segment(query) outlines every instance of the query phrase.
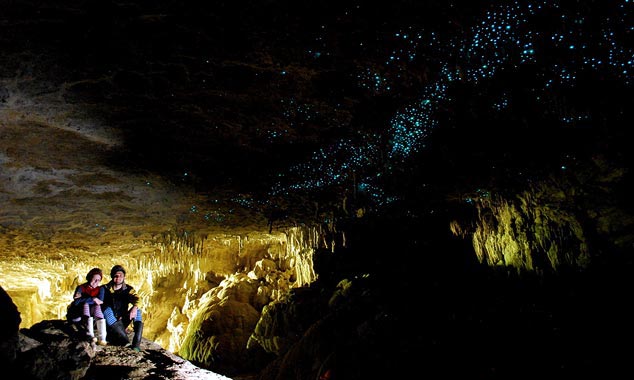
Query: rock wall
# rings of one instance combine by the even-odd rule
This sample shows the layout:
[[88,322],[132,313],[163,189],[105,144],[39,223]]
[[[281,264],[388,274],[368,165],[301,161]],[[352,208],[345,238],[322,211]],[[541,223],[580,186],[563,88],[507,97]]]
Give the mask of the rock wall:
[[123,265],[127,271],[127,282],[136,288],[141,298],[145,324],[144,337],[175,353],[182,351],[182,355],[204,365],[209,365],[215,356],[224,356],[224,367],[231,371],[244,359],[248,340],[264,306],[281,298],[292,288],[309,284],[317,278],[313,265],[313,250],[320,243],[319,230],[295,227],[273,234],[255,232],[240,234],[200,234],[181,232],[166,232],[116,257],[109,255],[93,255],[69,257],[67,261],[50,259],[29,261],[22,257],[19,265],[14,265],[11,277],[30,279],[9,291],[23,315],[22,327],[27,327],[46,319],[64,319],[66,306],[70,301],[74,287],[82,281],[89,268],[99,266],[105,271],[104,283],[109,281],[109,270],[115,263]]
[[531,182],[521,191],[513,192],[498,186],[489,191],[481,191],[474,195],[463,198],[475,212],[459,221],[455,220],[449,224],[454,235],[471,238],[478,260],[482,263],[492,266],[507,266],[530,271],[556,271],[566,268],[583,269],[594,263],[600,263],[612,259],[627,260],[627,250],[631,249],[634,239],[631,228],[634,223],[634,217],[630,211],[629,201],[623,192],[630,186],[628,170],[597,154],[589,163],[552,175],[547,179]]

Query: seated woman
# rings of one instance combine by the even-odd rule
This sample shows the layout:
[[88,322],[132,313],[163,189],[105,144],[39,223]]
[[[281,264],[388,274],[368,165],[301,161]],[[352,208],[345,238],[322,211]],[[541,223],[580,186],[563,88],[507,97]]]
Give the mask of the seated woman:
[[[82,327],[86,328],[86,335],[92,342],[96,342],[100,345],[107,345],[106,338],[106,322],[101,308],[104,300],[105,289],[100,285],[103,275],[101,268],[92,268],[86,276],[86,282],[76,287],[73,296],[73,300],[68,308],[67,319],[72,322],[77,324],[81,323]],[[96,321],[98,337],[95,337],[94,330],[94,325]]]

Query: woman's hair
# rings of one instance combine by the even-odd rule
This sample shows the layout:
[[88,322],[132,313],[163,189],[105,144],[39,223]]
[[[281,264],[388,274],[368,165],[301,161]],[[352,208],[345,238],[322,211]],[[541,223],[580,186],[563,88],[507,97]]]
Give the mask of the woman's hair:
[[97,274],[99,274],[103,279],[103,273],[101,269],[99,268],[92,268],[88,273],[86,276],[86,280],[89,282],[90,282],[94,275]]

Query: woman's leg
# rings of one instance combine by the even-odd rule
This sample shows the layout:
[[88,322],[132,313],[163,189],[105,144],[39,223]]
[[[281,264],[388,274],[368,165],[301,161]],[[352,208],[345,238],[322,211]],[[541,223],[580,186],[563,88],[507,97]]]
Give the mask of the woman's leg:
[[103,314],[101,306],[96,304],[91,306],[91,314],[96,320],[103,319],[104,319],[104,314]]
[[106,328],[106,321],[100,305],[93,305],[91,308],[92,314],[95,320],[97,328],[97,344],[102,345],[107,345],[106,337],[107,333]]
[[91,316],[90,304],[84,302],[83,305],[82,317],[87,318]]
[[86,329],[86,335],[92,340],[97,340],[94,336],[94,321],[92,316],[91,315],[91,309],[89,304],[85,303],[83,305],[83,311],[82,320],[84,321]]

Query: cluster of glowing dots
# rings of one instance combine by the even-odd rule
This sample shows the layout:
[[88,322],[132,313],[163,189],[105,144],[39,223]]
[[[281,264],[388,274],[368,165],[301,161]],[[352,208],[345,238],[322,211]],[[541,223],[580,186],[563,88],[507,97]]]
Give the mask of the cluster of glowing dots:
[[[516,1],[494,6],[482,14],[466,33],[442,38],[436,33],[413,31],[411,27],[393,34],[385,44],[402,46],[389,48],[383,61],[360,70],[356,78],[358,86],[372,94],[389,94],[395,82],[415,58],[432,57],[439,70],[425,88],[421,88],[419,101],[406,105],[392,117],[390,124],[386,129],[391,146],[389,157],[395,164],[425,147],[425,139],[438,123],[435,115],[439,109],[446,107],[451,100],[446,94],[452,82],[461,81],[474,85],[493,77],[502,69],[516,69],[527,64],[538,64],[542,71],[543,85],[536,95],[539,101],[550,90],[576,87],[579,71],[593,70],[631,86],[634,61],[634,48],[628,43],[634,32],[634,0],[609,1],[602,7],[600,16],[592,7],[575,6],[568,9],[558,1],[541,1]],[[348,142],[317,152],[310,162],[295,168],[298,173],[303,173],[305,179],[294,184],[291,188],[320,188],[343,182],[353,166],[371,165],[378,146],[367,140],[363,149]],[[588,120],[588,116],[583,109],[577,115],[562,114],[559,120],[565,124]],[[502,97],[492,100],[491,110],[501,112],[509,107],[510,99]],[[349,156],[342,160],[343,152]]]
[[283,129],[275,128],[275,123],[272,123],[270,128],[265,131],[267,139],[271,143],[278,141],[291,134],[291,131],[299,130],[309,124],[315,124],[319,122],[325,122],[331,124],[336,124],[328,116],[323,114],[312,104],[302,103],[292,97],[280,99],[282,113],[282,117],[285,121]]
[[278,194],[284,193],[288,190],[308,190],[322,188],[340,184],[349,179],[359,168],[366,167],[370,164],[369,161],[373,154],[367,147],[361,147],[350,142],[341,140],[336,144],[313,153],[311,160],[307,163],[297,165],[291,169],[291,172],[296,174],[303,179],[287,186],[289,187],[279,185],[274,188],[273,193]]
[[[418,53],[421,49],[420,44],[425,43],[428,47],[439,42],[436,38],[436,34],[433,33],[425,39],[423,33],[410,30],[406,32],[398,32],[394,33],[390,43],[396,46],[391,47],[390,52],[381,64],[371,67],[366,67],[356,74],[356,82],[359,87],[375,95],[384,95],[389,94],[395,91],[394,83],[408,76],[409,66],[417,57]],[[386,71],[386,73],[382,72],[382,69]]]
[[421,103],[404,109],[393,118],[391,123],[392,137],[392,145],[391,158],[399,156],[404,158],[410,156],[414,151],[418,149],[419,143],[437,123],[435,119],[432,107],[432,102],[424,99]]

